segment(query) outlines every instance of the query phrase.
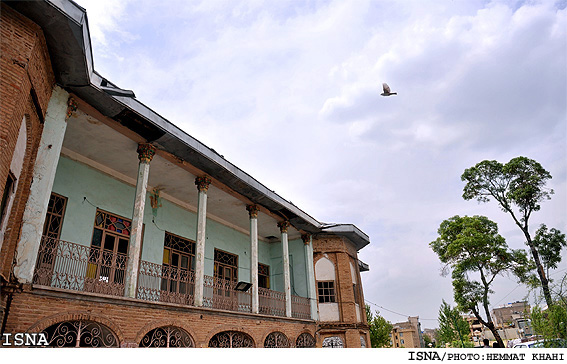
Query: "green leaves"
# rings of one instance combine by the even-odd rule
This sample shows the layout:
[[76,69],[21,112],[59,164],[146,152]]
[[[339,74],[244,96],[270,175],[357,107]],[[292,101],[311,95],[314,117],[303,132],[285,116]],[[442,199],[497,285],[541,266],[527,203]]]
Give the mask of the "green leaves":
[[458,308],[451,308],[451,306],[443,300],[440,308],[438,317],[439,325],[438,337],[443,347],[445,343],[458,342],[458,347],[465,347],[464,341],[470,341],[469,334],[470,334],[468,322],[462,318]]
[[376,310],[374,314],[372,313],[369,305],[366,305],[365,307],[368,325],[369,325],[369,329],[371,341],[371,346],[374,348],[390,347],[390,334],[392,330],[392,324],[383,317],[379,315],[379,311]]
[[548,269],[555,269],[561,260],[561,249],[567,246],[564,233],[563,235],[559,230],[552,228],[548,231],[547,226],[543,223],[536,232],[536,234],[533,243],[537,250],[544,266]]

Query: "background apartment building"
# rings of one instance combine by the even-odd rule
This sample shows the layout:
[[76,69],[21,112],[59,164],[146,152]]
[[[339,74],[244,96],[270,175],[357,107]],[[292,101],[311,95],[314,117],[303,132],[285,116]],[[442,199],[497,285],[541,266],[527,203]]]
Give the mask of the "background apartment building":
[[421,348],[425,346],[422,334],[421,325],[419,321],[419,317],[417,316],[415,317],[408,317],[408,321],[393,324],[391,336],[391,346],[395,348]]

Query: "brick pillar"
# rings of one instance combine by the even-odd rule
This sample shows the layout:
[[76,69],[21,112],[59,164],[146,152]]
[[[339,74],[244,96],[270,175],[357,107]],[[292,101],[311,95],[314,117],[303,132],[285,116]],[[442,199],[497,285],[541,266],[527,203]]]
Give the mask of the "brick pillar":
[[149,174],[150,163],[154,155],[156,150],[154,146],[150,144],[139,144],[137,151],[139,162],[135,197],[132,218],[132,225],[128,253],[128,259],[125,280],[125,296],[134,298],[136,297],[137,285],[141,253],[143,225],[143,220]]
[[38,253],[41,242],[43,227],[61,150],[67,124],[67,120],[77,108],[76,104],[66,91],[55,85],[49,102],[33,172],[33,178],[28,199],[23,216],[20,237],[17,247],[15,264],[13,272],[20,283],[28,284],[32,283]]
[[247,205],[247,211],[249,212],[250,222],[250,282],[252,285],[252,313],[259,313],[258,267],[258,210],[259,212],[258,206],[254,205]]
[[356,309],[354,297],[353,285],[350,264],[350,258],[348,254],[343,252],[339,252],[336,254],[337,262],[337,282],[339,287],[341,300],[340,307],[342,315],[341,316],[343,322],[352,323],[356,323]]
[[204,282],[205,243],[206,239],[206,219],[207,197],[207,192],[212,179],[205,177],[197,177],[195,181],[199,192],[198,197],[197,225],[196,240],[195,269],[195,289],[194,300],[195,306],[203,306]]
[[287,230],[290,225],[289,221],[277,222],[281,232],[282,254],[282,259],[284,278],[284,289],[286,300],[286,317],[292,317],[291,286],[290,280],[289,259],[288,235]]

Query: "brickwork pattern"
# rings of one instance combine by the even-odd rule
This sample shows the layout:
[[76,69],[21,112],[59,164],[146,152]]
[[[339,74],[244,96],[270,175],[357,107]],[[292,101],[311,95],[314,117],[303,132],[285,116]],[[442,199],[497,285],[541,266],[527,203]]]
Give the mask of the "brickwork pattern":
[[[361,334],[366,338],[367,346],[370,347],[370,340],[368,328],[365,315],[361,313],[362,322],[357,322],[356,317],[356,309],[350,263],[355,267],[357,280],[361,284],[360,274],[357,262],[357,252],[353,245],[346,238],[334,236],[326,236],[324,237],[318,237],[313,239],[314,256],[314,265],[320,259],[324,257],[330,260],[335,265],[336,283],[336,297],[339,304],[340,322],[326,323],[320,322],[318,331],[320,336],[317,340],[317,346],[321,347],[324,338],[332,336],[338,336],[342,338],[346,347],[351,348],[361,348],[360,339]],[[363,297],[361,297],[361,302],[364,302]]]
[[136,347],[146,333],[155,328],[170,325],[177,326],[187,331],[192,337],[197,347],[207,347],[210,339],[219,332],[230,330],[244,332],[254,339],[255,347],[262,347],[265,339],[269,333],[276,331],[284,333],[293,344],[300,334],[306,332],[315,337],[316,323],[303,320],[269,318],[262,316],[246,315],[170,305],[166,307],[160,304],[142,303],[136,300],[125,299],[115,300],[90,296],[81,296],[51,291],[33,290],[35,291],[15,293],[5,332],[13,333],[22,332],[38,332],[54,324],[67,320],[85,320],[96,321],[109,327],[117,336],[122,347]]
[[26,149],[22,171],[18,179],[18,183],[6,231],[5,239],[0,252],[0,273],[8,279],[21,224],[21,220],[30,189],[33,167],[43,127],[42,123],[55,81],[43,33],[36,24],[2,3],[0,16],[0,151],[0,194],[3,194],[21,123],[25,121],[27,134]]

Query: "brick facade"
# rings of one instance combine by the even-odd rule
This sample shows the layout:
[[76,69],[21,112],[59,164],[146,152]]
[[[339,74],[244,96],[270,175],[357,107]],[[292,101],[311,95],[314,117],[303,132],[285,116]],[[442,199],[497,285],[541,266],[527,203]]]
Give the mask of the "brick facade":
[[309,320],[270,317],[259,315],[229,312],[170,304],[147,303],[127,298],[107,297],[91,294],[76,294],[58,290],[35,289],[15,294],[5,332],[13,333],[22,332],[40,332],[52,325],[68,320],[86,320],[101,323],[113,331],[122,347],[137,347],[145,334],[156,328],[170,325],[180,327],[190,334],[197,347],[207,347],[210,339],[219,332],[232,330],[246,333],[253,338],[255,347],[264,347],[264,341],[269,334],[276,331],[284,333],[294,347],[298,336],[305,332],[315,337],[316,323]]
[[364,313],[364,298],[360,289],[359,301],[362,305],[360,314],[361,322],[357,320],[355,301],[351,271],[351,263],[356,271],[355,274],[360,285],[361,283],[360,273],[358,265],[357,251],[351,242],[347,239],[343,237],[333,236],[321,236],[313,239],[314,263],[324,257],[330,260],[335,265],[336,283],[336,294],[339,305],[340,321],[336,322],[320,322],[318,346],[321,346],[322,342],[326,337],[337,336],[343,340],[346,347],[353,348],[357,348],[361,347],[360,337],[364,337],[367,347],[370,347],[370,339],[366,317]]
[[1,43],[0,64],[0,147],[0,196],[4,192],[17,139],[22,122],[25,122],[27,138],[22,171],[18,177],[17,186],[11,210],[7,211],[8,221],[6,232],[0,253],[0,274],[8,281],[15,248],[18,239],[22,216],[30,189],[34,163],[43,127],[42,123],[55,81],[44,37],[41,28],[28,19],[4,4],[1,4],[0,39]]

